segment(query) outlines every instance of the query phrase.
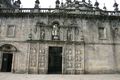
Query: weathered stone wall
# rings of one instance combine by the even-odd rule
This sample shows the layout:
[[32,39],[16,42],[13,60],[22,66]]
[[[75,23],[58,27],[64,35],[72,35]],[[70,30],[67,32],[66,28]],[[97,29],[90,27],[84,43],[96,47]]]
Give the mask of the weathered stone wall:
[[105,45],[97,44],[99,45],[93,44],[89,44],[91,45],[86,45],[85,54],[86,59],[85,57],[85,62],[86,66],[85,64],[86,70],[86,72],[91,73],[114,73],[116,69],[114,55],[113,51],[113,47],[110,45]]
[[[27,73],[25,72],[32,73],[47,73],[48,61],[48,47],[51,46],[62,46],[63,48],[63,73],[67,73],[71,74],[76,73],[76,74],[83,73],[115,73],[115,71],[116,71],[120,72],[120,66],[119,62],[120,60],[120,56],[119,51],[120,53],[119,46],[120,46],[119,39],[120,39],[119,34],[119,27],[120,25],[118,20],[108,20],[93,18],[89,19],[81,18],[72,18],[62,17],[46,16],[28,17],[30,16],[22,17],[17,17],[13,16],[15,17],[1,17],[0,20],[1,25],[0,38],[0,44],[11,44],[15,46],[19,51],[20,52],[15,53],[14,71],[20,73]],[[62,42],[57,41],[57,42],[52,41],[51,38],[52,24],[54,21],[58,21],[60,26],[60,41]],[[45,32],[45,36],[44,40],[48,40],[44,44],[40,41],[40,33],[41,28],[37,26],[37,31],[35,31],[36,29],[36,23],[38,22],[42,22],[46,25],[44,26]],[[15,25],[16,27],[15,37],[11,38],[10,38],[6,36],[7,30],[7,25]],[[106,38],[104,39],[99,39],[99,33],[98,28],[103,26],[106,30]],[[72,39],[73,40],[67,42],[67,36],[67,32],[68,28],[71,28]],[[32,32],[32,40],[35,40],[34,43],[28,42],[30,32],[31,34]],[[79,60],[81,56],[83,61],[81,63]],[[68,45],[66,45],[66,41]],[[33,47],[35,48],[31,48],[31,46]],[[72,53],[71,55],[68,53]]]
[[[89,21],[90,20],[85,20],[84,23],[85,24],[83,28],[85,29],[83,29],[85,41],[85,63],[86,73],[116,73],[114,72],[119,71],[119,62],[118,64],[119,58],[120,56],[118,52],[119,52],[119,48],[118,50],[119,44],[119,25],[117,20],[112,22],[111,20],[95,20],[97,21],[93,20]],[[106,39],[99,39],[98,28],[100,27],[105,27],[106,29]],[[114,29],[117,28],[117,30]]]

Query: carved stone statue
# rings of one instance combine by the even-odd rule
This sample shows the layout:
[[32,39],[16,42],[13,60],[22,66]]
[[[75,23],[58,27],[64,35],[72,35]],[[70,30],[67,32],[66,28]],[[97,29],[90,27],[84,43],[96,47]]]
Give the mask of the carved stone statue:
[[72,40],[72,31],[73,30],[69,29],[67,31],[67,40]]
[[52,39],[57,40],[59,39],[59,29],[57,24],[55,24],[53,25],[52,34]]
[[45,30],[43,29],[41,29],[40,35],[40,39],[43,40],[45,39]]

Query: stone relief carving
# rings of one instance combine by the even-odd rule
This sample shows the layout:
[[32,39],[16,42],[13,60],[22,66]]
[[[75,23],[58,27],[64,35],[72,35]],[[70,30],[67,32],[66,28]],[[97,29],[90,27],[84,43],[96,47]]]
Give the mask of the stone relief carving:
[[81,67],[81,63],[77,64],[75,64],[76,69],[77,68],[80,68]]
[[44,62],[45,58],[45,50],[43,49],[38,52],[40,52],[39,55],[39,60],[40,62]]
[[66,57],[65,61],[66,63],[65,67],[66,67],[66,74],[67,73],[71,73],[72,71],[72,69],[71,70],[70,72],[67,70],[68,69],[70,69],[68,68],[73,68],[74,64],[73,65],[74,58],[72,53],[72,49],[71,48],[67,48],[65,52],[66,56],[64,57]]
[[73,64],[70,62],[67,63],[67,68],[72,68]]
[[76,52],[77,55],[80,55],[81,53],[78,49]]
[[71,57],[73,56],[67,56],[67,60],[69,60],[69,61],[74,59]]
[[44,54],[45,53],[45,49],[39,49],[40,54]]
[[37,60],[37,56],[36,52],[37,54],[36,49],[37,48],[31,47],[30,60],[30,65],[31,67],[35,67],[37,65],[36,60]]
[[39,51],[41,55],[42,50],[40,49]]
[[72,54],[72,49],[69,49],[68,53],[69,51],[69,54]]
[[[44,71],[46,63],[46,59],[45,50],[44,48],[40,48],[39,52],[38,61],[39,70],[41,73],[41,70]],[[44,73],[43,71],[42,73]]]
[[39,58],[39,62],[44,62],[45,60],[45,56],[40,55]]
[[82,61],[82,59],[79,55],[77,56],[76,57],[76,61]]
[[84,68],[83,67],[84,63],[84,59],[83,61],[84,57],[81,51],[81,50],[78,49],[80,48],[76,49],[75,60],[75,73],[79,74],[82,73],[83,73]]
[[76,53],[76,61],[82,61],[82,56],[81,51],[77,50]]
[[43,67],[44,68],[45,67],[45,63],[39,63],[39,67]]

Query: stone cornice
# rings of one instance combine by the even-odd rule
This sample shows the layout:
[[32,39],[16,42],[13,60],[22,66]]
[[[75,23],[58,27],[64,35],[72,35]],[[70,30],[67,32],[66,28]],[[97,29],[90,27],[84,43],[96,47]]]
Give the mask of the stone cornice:
[[36,17],[40,16],[44,17],[48,16],[46,17],[56,17],[71,18],[79,18],[92,19],[90,18],[95,19],[93,18],[97,19],[101,19],[114,20],[118,19],[119,21],[120,17],[120,11],[114,12],[116,11],[110,11],[94,10],[84,10],[68,9],[63,9],[47,8],[41,8],[37,9],[31,8],[27,8],[13,9],[9,8],[11,9],[5,8],[1,8],[0,11],[0,17],[17,17],[15,18],[20,17]]

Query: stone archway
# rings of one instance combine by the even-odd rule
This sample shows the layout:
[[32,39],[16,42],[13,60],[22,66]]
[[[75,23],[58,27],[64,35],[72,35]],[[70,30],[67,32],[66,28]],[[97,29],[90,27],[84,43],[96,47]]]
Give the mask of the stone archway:
[[0,68],[1,72],[13,72],[13,68],[14,64],[13,66],[14,62],[14,53],[17,52],[17,48],[14,46],[10,44],[5,44],[1,46],[0,47],[0,53],[1,51],[0,55],[1,57],[0,64]]

